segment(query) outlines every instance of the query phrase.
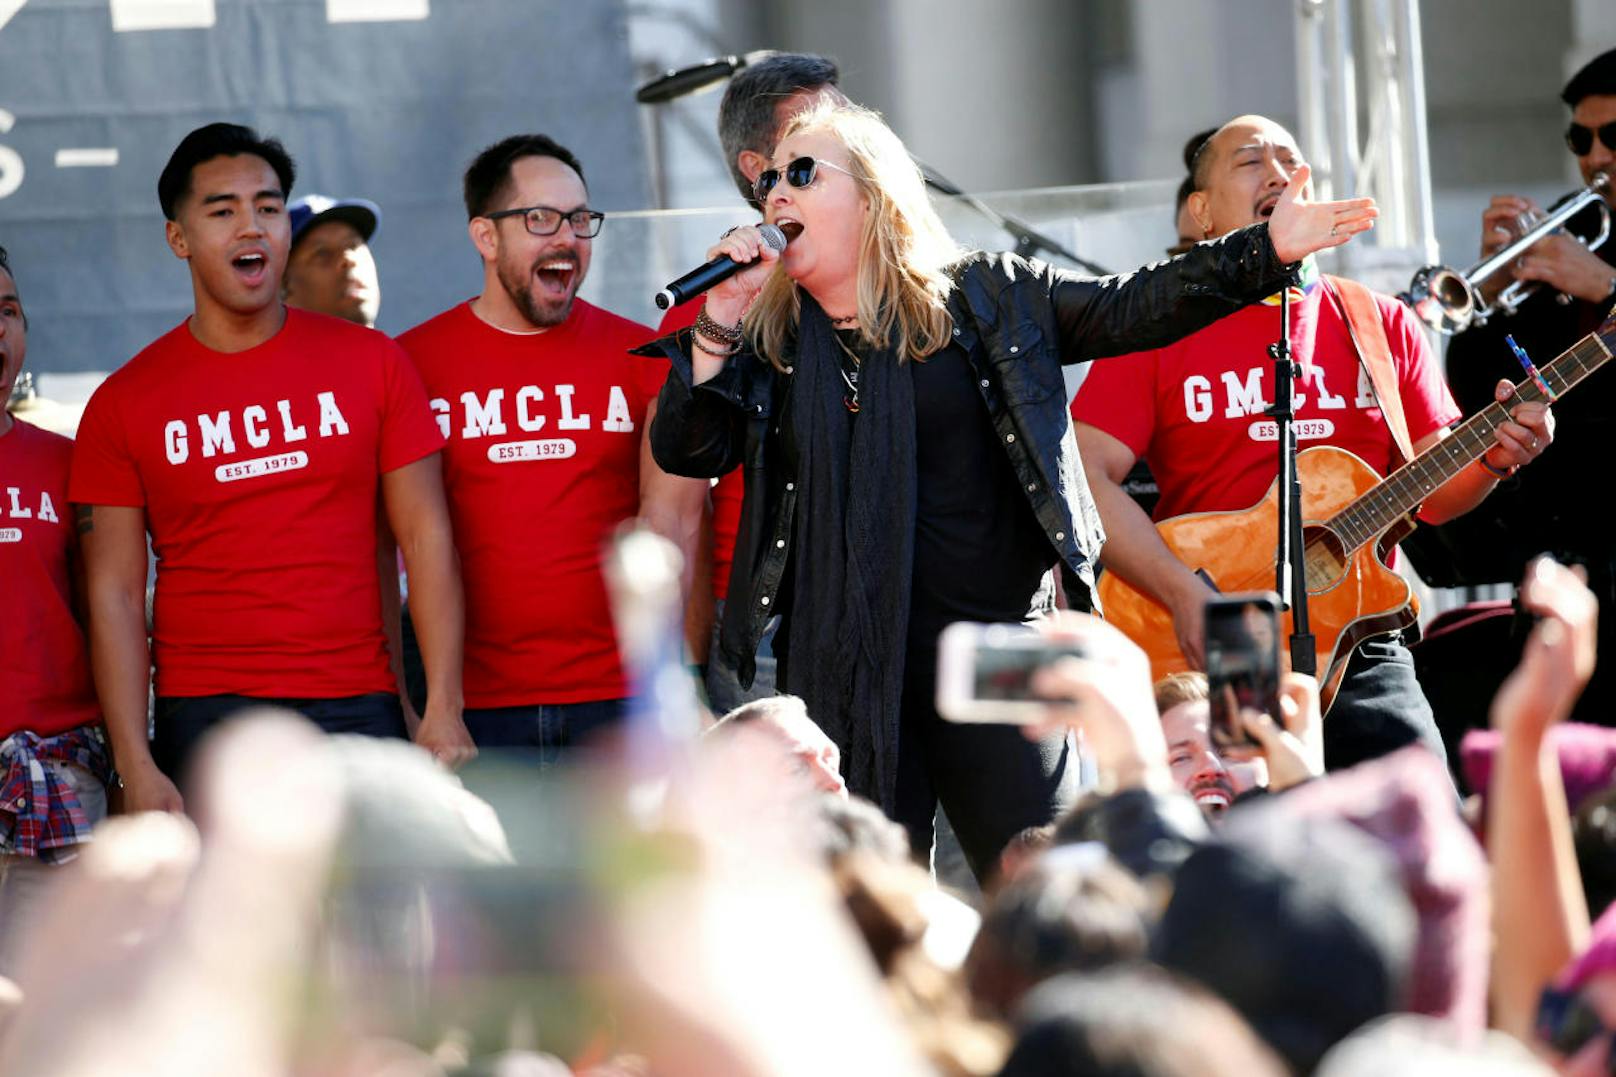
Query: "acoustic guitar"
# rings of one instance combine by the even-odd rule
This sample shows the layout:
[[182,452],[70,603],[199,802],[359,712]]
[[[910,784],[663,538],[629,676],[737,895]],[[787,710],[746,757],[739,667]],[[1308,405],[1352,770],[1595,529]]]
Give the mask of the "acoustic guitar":
[[[1355,646],[1366,639],[1399,631],[1417,621],[1418,605],[1407,582],[1385,564],[1391,549],[1413,529],[1413,514],[1427,497],[1495,445],[1494,432],[1517,403],[1557,399],[1610,359],[1616,343],[1615,310],[1604,324],[1538,371],[1549,389],[1548,394],[1531,378],[1518,384],[1508,406],[1495,402],[1465,421],[1445,438],[1382,480],[1364,461],[1348,451],[1321,445],[1298,453],[1310,627],[1316,638],[1322,706],[1330,707]],[[1270,590],[1274,586],[1277,515],[1277,479],[1260,502],[1244,511],[1187,514],[1162,521],[1156,527],[1167,546],[1190,570],[1198,570],[1219,592]],[[1172,618],[1166,607],[1109,571],[1099,578],[1097,593],[1105,618],[1147,651],[1155,678],[1191,668],[1177,644]],[[1284,635],[1291,633],[1291,614],[1282,615]]]

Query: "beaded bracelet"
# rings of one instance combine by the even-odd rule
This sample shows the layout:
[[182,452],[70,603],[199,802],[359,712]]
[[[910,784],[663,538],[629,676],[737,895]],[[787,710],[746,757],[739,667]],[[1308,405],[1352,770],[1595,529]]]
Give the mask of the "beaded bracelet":
[[697,332],[705,335],[710,339],[738,346],[744,337],[739,323],[733,327],[720,324],[708,315],[704,306],[698,313],[694,326]]
[[707,354],[721,358],[727,358],[739,353],[740,347],[738,343],[729,345],[727,349],[721,350],[712,348],[703,343],[701,338],[704,334],[698,332],[692,334],[692,342],[695,347]]
[[1484,454],[1477,458],[1477,462],[1491,475],[1496,479],[1500,481],[1506,480],[1512,477],[1517,469],[1515,465],[1506,470],[1497,468],[1489,463]]

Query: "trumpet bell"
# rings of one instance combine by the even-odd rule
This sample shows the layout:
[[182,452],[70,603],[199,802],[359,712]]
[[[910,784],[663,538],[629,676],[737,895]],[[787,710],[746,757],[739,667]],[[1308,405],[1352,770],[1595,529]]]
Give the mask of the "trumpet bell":
[[1443,265],[1427,265],[1416,273],[1407,292],[1400,297],[1424,325],[1443,335],[1450,335],[1464,330],[1477,320],[1476,298],[1472,286],[1461,273]]

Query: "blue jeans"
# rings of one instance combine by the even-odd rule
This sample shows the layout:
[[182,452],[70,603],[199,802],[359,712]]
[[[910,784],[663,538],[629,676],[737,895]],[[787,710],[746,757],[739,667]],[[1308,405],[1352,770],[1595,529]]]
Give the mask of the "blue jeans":
[[406,739],[408,735],[398,697],[390,693],[376,693],[327,699],[284,698],[262,698],[237,695],[215,695],[192,697],[159,697],[156,702],[152,753],[159,768],[175,782],[183,781],[198,741],[216,726],[240,712],[257,707],[280,707],[299,713],[326,732]]
[[563,704],[535,704],[495,708],[467,708],[463,713],[464,724],[480,750],[493,750],[534,757],[542,766],[556,763],[568,752],[587,745],[598,734],[619,728],[627,711],[627,699],[611,699]]

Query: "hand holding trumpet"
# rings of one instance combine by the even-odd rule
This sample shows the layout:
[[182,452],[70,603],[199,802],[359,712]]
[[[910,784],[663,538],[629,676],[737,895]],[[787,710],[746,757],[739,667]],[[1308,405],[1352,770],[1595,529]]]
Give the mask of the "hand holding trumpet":
[[[1588,302],[1599,302],[1611,294],[1616,278],[1616,271],[1586,245],[1563,231],[1556,231],[1533,244],[1510,266],[1510,274],[1516,281],[1541,282],[1559,293]],[[1495,195],[1482,215],[1482,259],[1488,258],[1519,238],[1530,227],[1543,219],[1543,212],[1531,198],[1514,195]]]

